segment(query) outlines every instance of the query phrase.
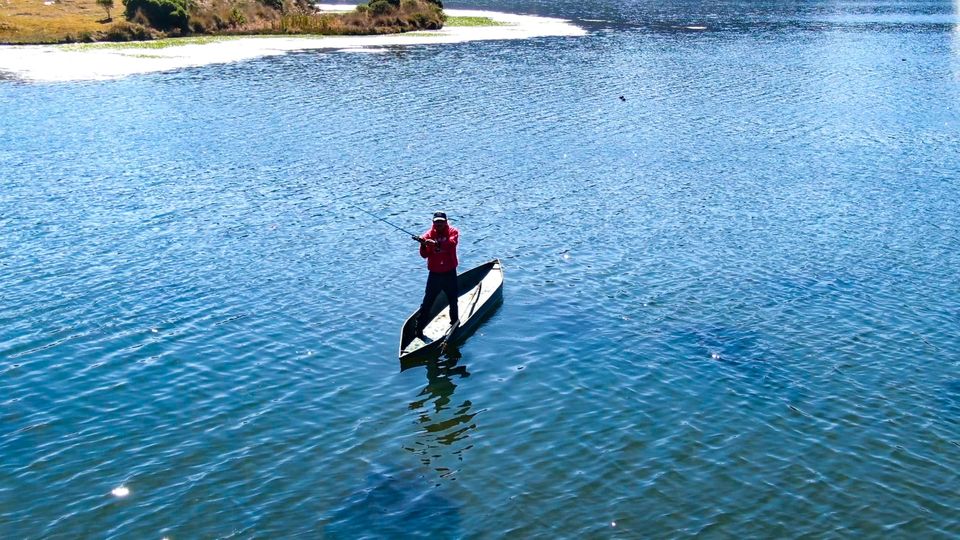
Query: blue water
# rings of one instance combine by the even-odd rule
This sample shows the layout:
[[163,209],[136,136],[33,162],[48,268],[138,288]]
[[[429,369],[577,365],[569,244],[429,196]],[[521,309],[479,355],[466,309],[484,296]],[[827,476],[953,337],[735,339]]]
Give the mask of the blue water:
[[[949,538],[960,535],[960,23],[960,5],[945,2],[666,2],[493,0],[448,5],[570,18],[590,31],[589,36],[410,47],[379,54],[312,52],[100,82],[33,84],[7,78],[0,87],[0,538],[430,538],[847,537]],[[467,343],[434,363],[402,371],[396,359],[400,325],[419,302],[426,271],[410,238],[354,209],[358,206],[417,232],[442,208],[461,231],[463,269],[497,256],[505,265],[504,303]]]

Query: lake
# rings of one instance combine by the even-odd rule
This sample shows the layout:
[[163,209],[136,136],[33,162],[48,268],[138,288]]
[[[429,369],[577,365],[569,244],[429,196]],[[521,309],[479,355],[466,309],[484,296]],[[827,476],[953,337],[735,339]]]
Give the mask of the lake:
[[[0,81],[0,538],[503,538],[849,537],[954,538],[960,535],[960,38],[960,3],[937,1],[760,2],[479,0],[446,5],[566,18],[590,31],[586,36],[388,48],[376,55],[316,51],[104,81],[46,84]],[[400,326],[419,303],[427,273],[416,243],[358,208],[420,233],[435,210],[445,210],[461,233],[461,271],[499,257],[505,272],[504,302],[468,341],[436,361],[401,371],[397,355]]]

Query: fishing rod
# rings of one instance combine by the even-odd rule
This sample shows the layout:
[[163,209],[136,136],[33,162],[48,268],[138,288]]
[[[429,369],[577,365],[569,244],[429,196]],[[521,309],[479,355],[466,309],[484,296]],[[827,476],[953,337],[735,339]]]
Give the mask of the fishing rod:
[[410,232],[405,229],[394,224],[389,221],[370,212],[360,207],[345,201],[342,201],[347,205],[389,225],[395,229],[405,233],[413,237],[419,237],[419,235]]
[[341,202],[352,208],[370,216],[390,226],[395,229],[404,233],[416,239],[419,239],[420,235],[415,234],[361,207],[351,203],[344,198],[346,197],[331,197],[334,201]]
[[370,216],[386,224],[395,229],[408,235],[415,240],[422,241],[420,235],[411,232],[371,212],[344,199],[350,195],[349,192],[346,196],[338,197],[334,196],[329,190],[321,188],[322,191],[326,192],[332,202],[340,202],[352,208]]

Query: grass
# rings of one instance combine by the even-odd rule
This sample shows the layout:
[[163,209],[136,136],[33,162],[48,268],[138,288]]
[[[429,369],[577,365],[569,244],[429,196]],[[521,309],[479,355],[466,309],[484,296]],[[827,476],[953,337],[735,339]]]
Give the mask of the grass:
[[445,23],[445,27],[472,27],[495,26],[509,26],[509,23],[500,22],[487,17],[463,16],[448,16]]
[[[107,13],[92,0],[60,0],[45,6],[44,0],[0,0],[0,43],[55,43],[65,41],[66,35],[76,40],[106,30],[113,22],[104,22]],[[116,6],[111,12],[115,21],[122,19],[122,2],[116,1]]]

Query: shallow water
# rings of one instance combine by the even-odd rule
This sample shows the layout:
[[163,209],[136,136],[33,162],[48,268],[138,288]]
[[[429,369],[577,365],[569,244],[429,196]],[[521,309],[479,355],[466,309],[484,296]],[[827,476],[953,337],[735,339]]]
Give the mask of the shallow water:
[[[102,82],[48,85],[0,81],[0,463],[0,538],[544,537],[825,536],[956,537],[960,532],[960,286],[955,276],[960,263],[960,6],[946,2],[577,2],[566,0],[447,4],[570,18],[592,31],[587,37],[422,46],[367,55],[314,52]],[[462,231],[461,260],[464,269],[498,256],[505,267],[504,303],[473,337],[447,359],[401,372],[395,356],[400,326],[419,301],[426,273],[413,241],[350,206],[355,204],[416,232],[442,207]]]

